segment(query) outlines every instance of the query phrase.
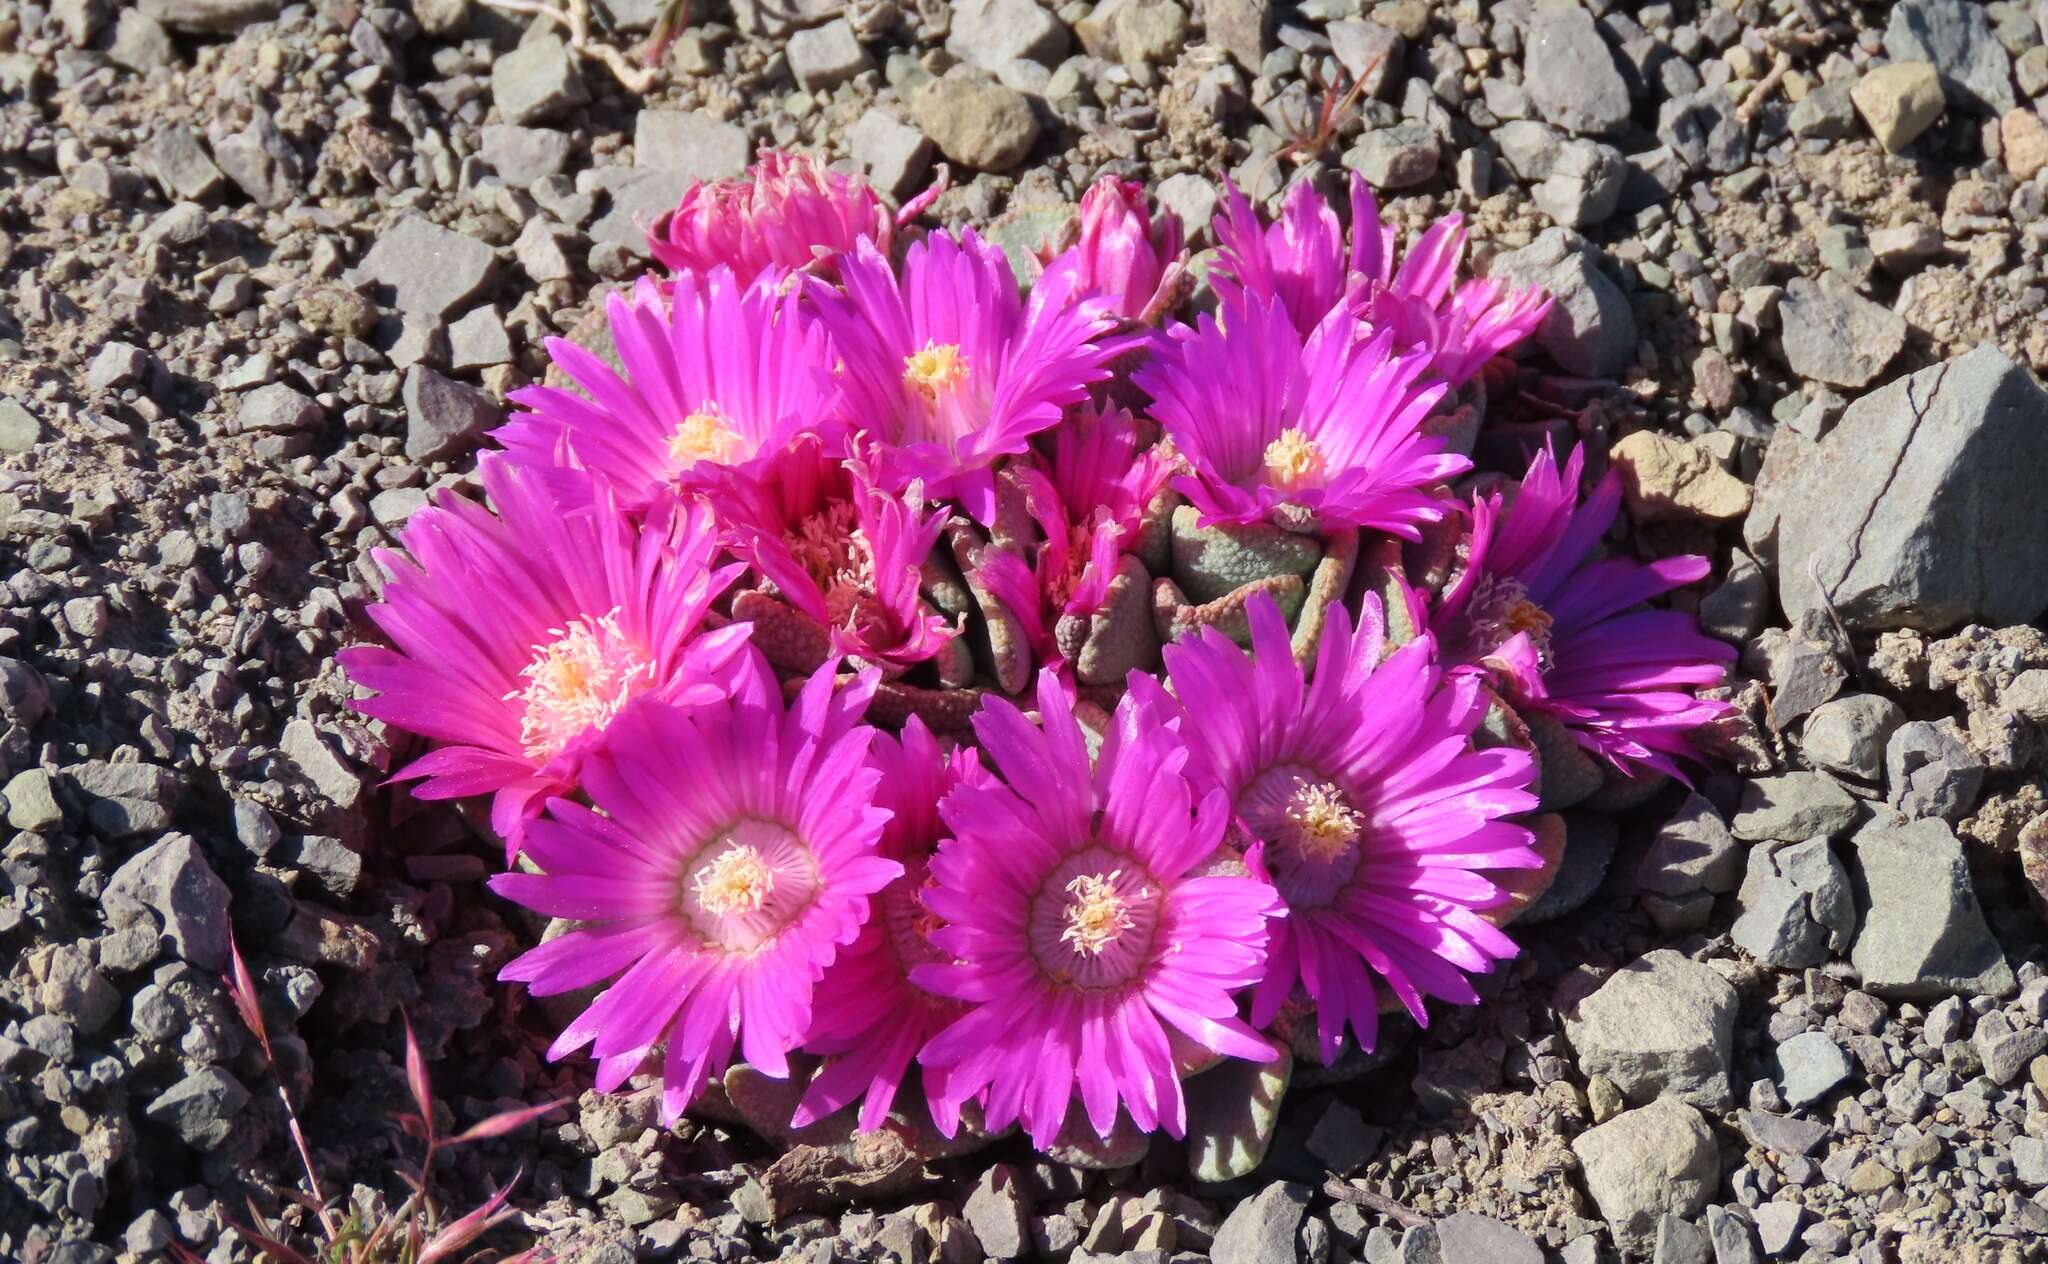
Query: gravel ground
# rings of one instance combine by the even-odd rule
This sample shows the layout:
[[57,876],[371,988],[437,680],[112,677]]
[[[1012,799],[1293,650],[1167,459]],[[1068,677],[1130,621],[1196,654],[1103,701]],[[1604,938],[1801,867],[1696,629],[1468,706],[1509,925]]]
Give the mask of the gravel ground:
[[[0,797],[0,1259],[46,1264],[159,1260],[174,1240],[213,1264],[253,1258],[234,1220],[295,1172],[276,1094],[280,1074],[299,1101],[328,1192],[372,1207],[402,1200],[403,1009],[418,1032],[452,1124],[558,1096],[571,1104],[441,1167],[451,1202],[524,1175],[498,1246],[541,1242],[568,1264],[656,1259],[1289,1261],[1448,1264],[2048,1259],[2048,645],[2047,396],[2042,248],[2048,240],[2048,5],[1968,0],[1446,4],[1409,0],[1071,0],[740,0],[706,4],[651,74],[599,47],[633,49],[655,16],[649,0],[599,0],[587,44],[470,1],[58,0],[0,7]],[[543,339],[576,330],[604,288],[643,269],[638,222],[773,145],[849,162],[898,199],[953,171],[934,216],[1030,249],[1100,173],[1140,179],[1202,231],[1224,173],[1258,196],[1362,171],[1407,229],[1455,208],[1475,224],[1475,269],[1551,288],[1560,304],[1479,448],[1499,460],[1532,434],[1583,438],[1625,472],[1633,550],[1713,554],[1700,616],[1743,651],[1721,772],[1573,816],[1564,890],[1480,1007],[1448,1012],[1335,1074],[1298,1073],[1284,1109],[1253,1120],[1265,1161],[1228,1179],[1173,1142],[1043,1158],[1015,1138],[973,1154],[878,1158],[703,1121],[655,1130],[652,1091],[597,1099],[581,1064],[545,1064],[546,1025],[494,971],[540,929],[485,892],[489,850],[460,814],[380,790],[396,737],[350,714],[333,651],[368,632],[360,611],[379,580],[368,559],[438,487],[461,485],[504,394],[544,372]],[[220,986],[231,933],[250,961],[277,1056],[266,1061]],[[1361,73],[1369,95],[1320,127],[1322,105]]]

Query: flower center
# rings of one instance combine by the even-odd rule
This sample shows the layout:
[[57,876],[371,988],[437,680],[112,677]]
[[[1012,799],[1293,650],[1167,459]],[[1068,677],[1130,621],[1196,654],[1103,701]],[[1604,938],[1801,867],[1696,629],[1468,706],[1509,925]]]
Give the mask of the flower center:
[[792,555],[817,584],[834,624],[844,625],[847,618],[874,587],[874,566],[872,553],[852,503],[840,501],[804,518],[785,539]]
[[934,403],[941,394],[949,393],[965,383],[969,375],[969,362],[957,344],[928,342],[923,349],[906,357],[904,375],[905,386]]
[[1327,457],[1322,447],[1297,427],[1288,427],[1266,447],[1263,457],[1264,468],[1269,484],[1280,490],[1291,491],[1320,483],[1327,469]]
[[774,871],[763,859],[759,851],[750,845],[738,844],[720,853],[693,875],[692,886],[699,904],[706,910],[719,916],[758,911],[776,888]]
[[552,640],[537,647],[533,660],[519,673],[528,683],[505,698],[522,702],[521,743],[528,757],[545,762],[583,732],[604,729],[624,706],[654,680],[655,667],[645,654],[619,630],[617,608],[602,617],[578,619],[548,633]]
[[1134,926],[1129,903],[1116,886],[1123,875],[1120,869],[1105,875],[1080,875],[1068,882],[1064,889],[1069,897],[1064,913],[1065,927],[1060,937],[1077,951],[1097,958]]
[[1296,787],[1283,809],[1284,818],[1292,828],[1294,844],[1306,855],[1325,862],[1331,861],[1351,848],[1358,841],[1364,821],[1363,816],[1350,806],[1339,789],[1329,782],[1312,782],[1297,777]]
[[715,402],[706,400],[679,424],[666,443],[672,460],[681,468],[688,469],[702,461],[729,465],[743,450],[743,439],[731,425]]
[[1526,634],[1535,649],[1540,665],[1546,669],[1551,666],[1551,635],[1554,619],[1529,596],[1526,586],[1521,581],[1506,575],[1484,574],[1474,582],[1466,601],[1465,616],[1470,628],[1470,639],[1479,657],[1489,654],[1517,634]]

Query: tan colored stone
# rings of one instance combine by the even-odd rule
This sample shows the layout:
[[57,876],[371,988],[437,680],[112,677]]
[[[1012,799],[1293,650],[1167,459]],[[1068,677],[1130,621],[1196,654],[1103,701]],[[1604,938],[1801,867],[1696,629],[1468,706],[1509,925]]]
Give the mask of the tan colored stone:
[[1614,446],[1611,456],[1622,477],[1624,494],[1632,515],[1639,521],[1652,522],[1701,518],[1711,521],[1735,521],[1748,511],[1751,498],[1750,488],[1724,468],[1707,445],[1682,441],[1656,431],[1637,431]]
[[1927,130],[1942,114],[1945,103],[1938,75],[1931,63],[1923,61],[1905,61],[1882,66],[1864,75],[1851,90],[1851,99],[1878,141],[1889,152],[1898,153]]
[[2021,106],[2007,112],[2001,119],[2000,132],[2005,165],[2016,180],[2023,182],[2030,180],[2048,165],[2048,124],[2034,107]]

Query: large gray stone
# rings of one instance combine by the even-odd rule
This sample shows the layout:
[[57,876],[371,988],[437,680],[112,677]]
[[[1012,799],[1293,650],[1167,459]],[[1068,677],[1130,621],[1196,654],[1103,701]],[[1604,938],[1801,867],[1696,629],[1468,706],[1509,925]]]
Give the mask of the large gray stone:
[[1777,776],[1755,778],[1744,785],[1738,809],[1730,824],[1736,837],[1745,841],[1794,840],[1837,835],[1851,828],[1863,812],[1858,802],[1832,778],[1820,773],[1795,772]]
[[1492,1218],[1472,1212],[1461,1212],[1437,1222],[1436,1227],[1441,1258],[1448,1264],[1458,1261],[1484,1261],[1488,1264],[1544,1264],[1544,1252],[1538,1244],[1521,1231]]
[[1901,0],[1891,6],[1884,41],[1885,52],[1895,61],[1927,60],[1940,72],[1944,94],[1951,100],[1982,113],[2001,113],[2015,107],[2009,53],[1995,36],[1984,5],[1973,0]]
[[1496,257],[1489,271],[1490,276],[1518,285],[1540,287],[1553,298],[1553,306],[1534,336],[1538,344],[1569,373],[1598,378],[1617,374],[1636,351],[1636,326],[1627,296],[1594,261],[1595,248],[1567,229],[1555,228],[1543,232],[1532,245]]
[[1019,58],[1054,68],[1066,57],[1071,42],[1068,28],[1048,9],[1032,0],[957,0],[951,7],[951,25],[945,49],[954,57],[995,73]]
[[172,835],[133,857],[112,875],[103,899],[111,925],[130,926],[141,916],[155,916],[179,957],[202,970],[217,972],[226,967],[229,955],[228,889],[208,864],[195,842],[184,835]]
[[232,1075],[218,1067],[206,1067],[177,1082],[147,1105],[145,1114],[153,1121],[171,1127],[188,1146],[204,1151],[217,1150],[227,1143],[234,1133],[236,1119],[249,1102],[250,1094]]
[[364,280],[393,290],[395,307],[409,314],[438,317],[465,305],[491,281],[495,267],[495,254],[488,244],[410,213],[378,238],[357,269],[348,276],[352,284]]
[[1915,721],[1899,726],[1886,745],[1885,761],[1890,803],[1908,818],[1934,817],[1956,825],[1975,807],[1987,768],[1970,749],[1954,719],[1936,721]]
[[1856,910],[1847,870],[1834,856],[1824,835],[1797,842],[1759,842],[1749,853],[1748,871],[1738,897],[1739,916],[1729,931],[1732,941],[1759,960],[1785,969],[1817,966],[1851,946],[1856,932]]
[[675,173],[691,180],[714,181],[736,178],[745,173],[752,147],[743,128],[701,112],[643,109],[635,121],[634,166]]
[[407,412],[406,453],[409,459],[419,462],[445,460],[467,451],[498,418],[498,409],[486,394],[471,386],[445,377],[425,365],[414,365],[407,373],[402,390]]
[[1527,21],[1524,80],[1531,102],[1547,121],[1576,133],[1602,135],[1618,132],[1629,122],[1630,106],[1626,83],[1591,14],[1576,4],[1549,3],[1537,5]]
[[1731,1098],[1729,1071],[1737,996],[1732,986],[1717,972],[1674,951],[1661,948],[1616,973],[1566,1012],[1566,1031],[1585,1075],[1605,1075],[1629,1101],[1639,1103],[1670,1097],[1704,1106],[1724,1106]]
[[1907,327],[1903,318],[1857,293],[1853,283],[1832,272],[1823,273],[1818,282],[1801,277],[1790,280],[1779,308],[1781,345],[1788,366],[1799,376],[1840,387],[1861,388],[1872,383],[1904,346]]
[[1681,1102],[1666,1098],[1624,1113],[1579,1135],[1570,1145],[1582,1168],[1587,1188],[1619,1246],[1646,1254],[1652,1247],[1659,1222],[1666,1213],[1692,1218],[1700,1214],[1719,1179],[1719,1155],[1713,1136],[1698,1110]]
[[1744,868],[1744,851],[1712,804],[1702,796],[1692,793],[1661,829],[1646,851],[1637,875],[1640,888],[1664,896],[1682,896],[1701,890],[1718,894],[1734,890],[1741,880]]
[[1904,714],[1895,701],[1877,694],[1849,694],[1827,702],[1812,710],[1801,733],[1801,749],[1807,759],[1825,769],[1863,781],[1874,781],[1882,774],[1887,743],[1904,720]]
[[1039,124],[1026,96],[982,72],[956,70],[923,86],[913,102],[913,115],[918,126],[950,160],[978,169],[999,172],[1018,166],[1029,153],[1039,134]]
[[1850,958],[1867,990],[1882,996],[1918,1000],[1961,994],[2002,996],[2014,990],[2017,982],[1977,902],[1962,844],[1946,823],[1930,818],[1899,825],[1876,821],[1856,834],[1852,866],[1862,924]]
[[138,10],[169,30],[203,34],[230,34],[250,24],[267,20],[277,14],[282,0],[140,0]]
[[1850,1075],[1851,1065],[1847,1054],[1825,1032],[1809,1031],[1795,1036],[1779,1045],[1776,1054],[1779,1070],[1778,1080],[1785,1102],[1795,1108],[1802,1108],[1820,1100]]
[[2048,396],[2025,370],[1987,343],[1974,351],[1893,382],[1858,399],[1818,444],[1781,426],[1768,449],[1745,533],[1753,552],[1777,572],[1780,600],[1792,624],[1829,606],[1850,630],[1864,633],[1905,627],[1939,633],[1969,621],[1998,626],[2029,622],[2048,607],[2048,516],[2040,511],[2041,488],[2048,486]]
[[525,41],[513,51],[496,56],[491,62],[491,92],[502,122],[517,126],[557,119],[590,99],[574,56],[558,38],[545,36]]
[[1300,1230],[1308,1210],[1309,1188],[1295,1182],[1275,1182],[1253,1197],[1240,1201],[1219,1227],[1209,1252],[1213,1264],[1296,1264]]

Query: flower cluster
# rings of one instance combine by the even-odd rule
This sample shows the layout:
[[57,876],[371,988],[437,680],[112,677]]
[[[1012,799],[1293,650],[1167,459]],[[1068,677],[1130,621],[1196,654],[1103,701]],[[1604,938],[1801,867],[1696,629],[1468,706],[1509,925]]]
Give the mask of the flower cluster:
[[1071,235],[1022,268],[974,231],[917,231],[856,178],[774,154],[747,181],[693,189],[649,243],[669,272],[609,297],[610,355],[553,340],[551,384],[526,388],[477,469],[485,504],[447,493],[411,519],[371,614],[387,642],[344,651],[364,712],[431,741],[397,776],[423,798],[486,796],[509,858],[495,891],[560,923],[502,974],[544,996],[604,986],[554,1042],[553,1057],[588,1048],[601,1091],[658,1067],[672,1119],[738,1058],[770,1077],[804,1076],[792,1127],[853,1109],[865,1129],[920,1101],[939,1130],[1020,1126],[1041,1146],[1068,1128],[1186,1128],[1181,1078],[1217,1061],[1372,1048],[1382,1013],[1477,1001],[1472,979],[1517,951],[1501,927],[1556,859],[1531,832],[1537,809],[1564,806],[1560,750],[1612,785],[1680,772],[1729,653],[1682,614],[1644,604],[1705,574],[1702,558],[1643,563],[1602,550],[1619,501],[1611,475],[1582,498],[1585,454],[1539,453],[1521,480],[1461,494],[1482,370],[1544,319],[1544,296],[1457,276],[1465,233],[1453,216],[1405,251],[1355,180],[1348,237],[1330,205],[1299,185],[1270,226],[1233,190],[1216,222],[1211,309],[1183,323],[1191,286],[1182,225],[1112,178],[1086,193]]

